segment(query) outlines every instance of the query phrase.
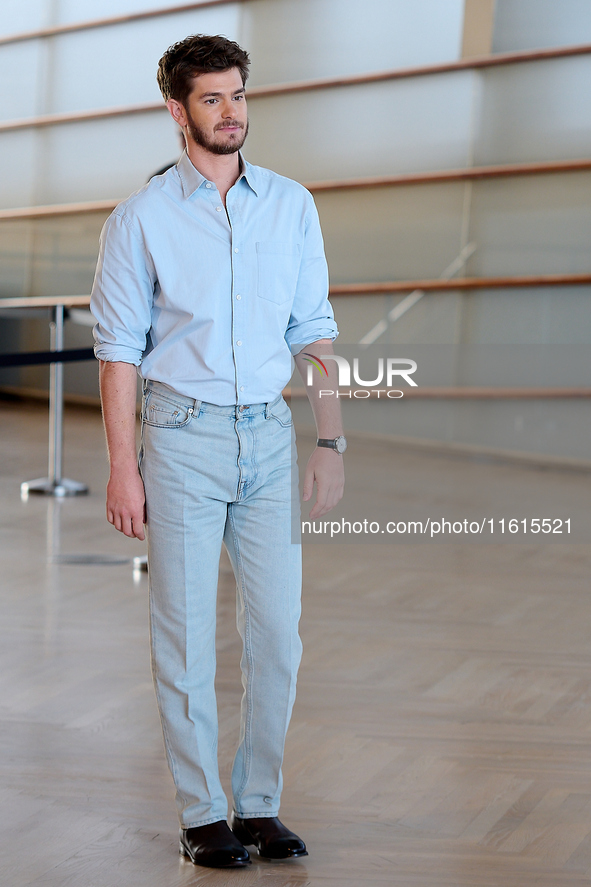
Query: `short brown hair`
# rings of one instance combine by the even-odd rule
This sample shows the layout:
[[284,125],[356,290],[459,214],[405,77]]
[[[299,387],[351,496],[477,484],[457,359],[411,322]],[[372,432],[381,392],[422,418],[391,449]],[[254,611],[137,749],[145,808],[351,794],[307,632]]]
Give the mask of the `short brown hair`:
[[202,74],[220,72],[236,67],[239,71],[244,85],[248,77],[250,61],[249,55],[236,43],[222,36],[194,35],[190,36],[168,48],[159,62],[157,75],[158,85],[165,100],[174,99],[184,105],[193,88],[192,79]]

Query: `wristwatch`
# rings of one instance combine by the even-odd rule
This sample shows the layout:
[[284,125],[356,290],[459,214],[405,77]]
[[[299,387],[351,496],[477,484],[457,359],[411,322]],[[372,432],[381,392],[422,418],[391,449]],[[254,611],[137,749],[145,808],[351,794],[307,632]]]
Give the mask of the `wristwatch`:
[[338,453],[342,455],[347,448],[347,441],[345,437],[341,435],[333,439],[317,439],[317,446],[333,449]]

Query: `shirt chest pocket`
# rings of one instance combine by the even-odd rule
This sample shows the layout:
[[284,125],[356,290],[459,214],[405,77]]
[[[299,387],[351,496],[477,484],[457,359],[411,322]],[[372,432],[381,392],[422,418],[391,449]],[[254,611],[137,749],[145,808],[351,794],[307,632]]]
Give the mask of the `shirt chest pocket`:
[[279,304],[283,304],[289,300],[293,301],[296,289],[299,271],[301,248],[300,244],[296,243],[274,241],[256,242],[257,264],[257,293],[260,298]]

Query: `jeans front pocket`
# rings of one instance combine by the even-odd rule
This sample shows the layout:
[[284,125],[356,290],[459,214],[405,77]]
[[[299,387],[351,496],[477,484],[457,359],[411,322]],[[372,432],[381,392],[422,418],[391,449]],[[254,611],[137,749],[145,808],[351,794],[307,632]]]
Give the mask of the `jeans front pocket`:
[[291,427],[293,424],[292,412],[282,396],[277,402],[269,405],[267,411],[267,416],[274,419],[283,427]]
[[142,421],[151,426],[165,428],[179,428],[188,424],[193,416],[194,410],[193,406],[189,406],[148,388],[143,398],[142,411]]

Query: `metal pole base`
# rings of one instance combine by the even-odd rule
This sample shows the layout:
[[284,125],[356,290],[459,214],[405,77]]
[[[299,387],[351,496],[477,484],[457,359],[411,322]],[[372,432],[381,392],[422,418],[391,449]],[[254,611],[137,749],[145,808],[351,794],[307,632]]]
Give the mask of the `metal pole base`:
[[38,478],[21,484],[21,498],[27,500],[29,493],[48,495],[61,498],[69,496],[88,494],[89,490],[88,486],[82,483],[69,479],[63,478],[59,481],[53,481],[49,478]]

